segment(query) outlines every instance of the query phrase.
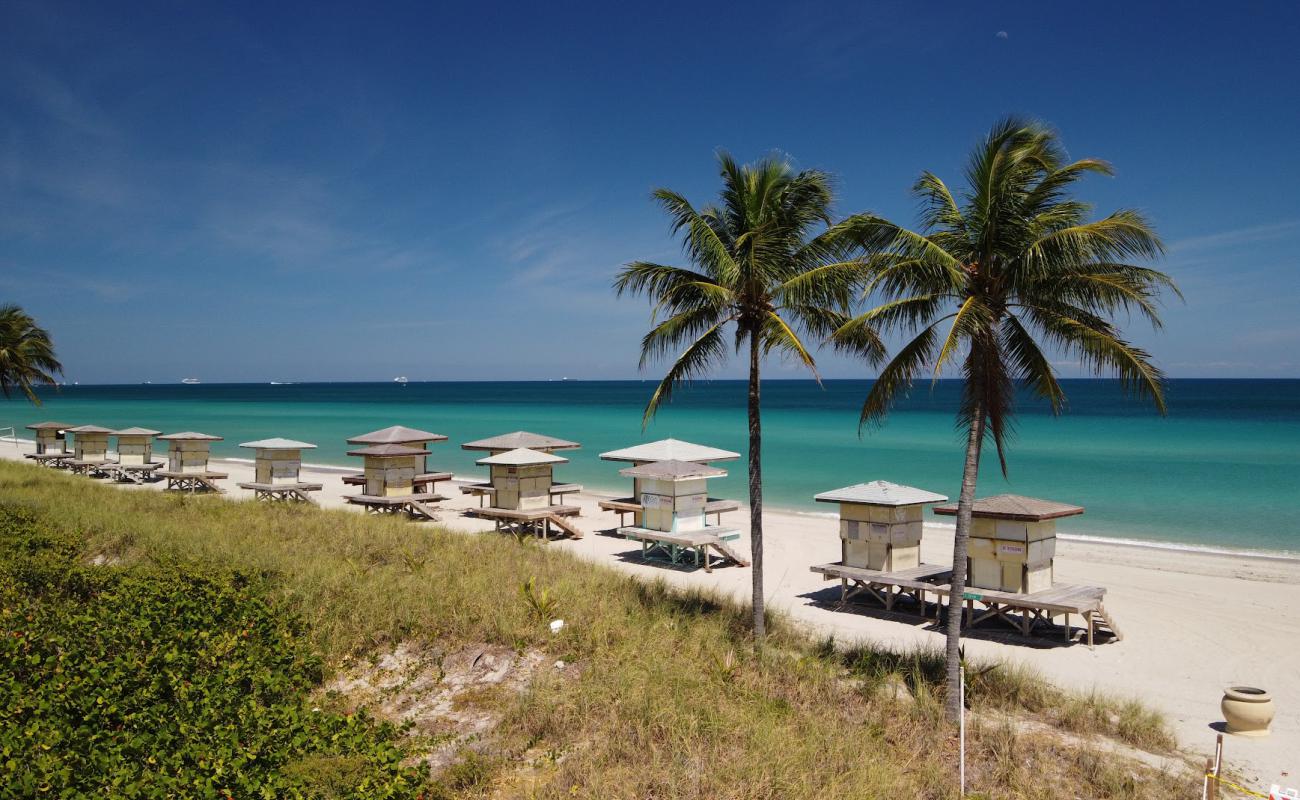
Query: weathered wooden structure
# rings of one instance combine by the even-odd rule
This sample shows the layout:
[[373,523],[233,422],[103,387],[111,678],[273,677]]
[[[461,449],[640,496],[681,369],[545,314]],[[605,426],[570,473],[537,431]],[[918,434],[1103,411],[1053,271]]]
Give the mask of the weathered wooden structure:
[[[413,493],[436,494],[437,483],[449,480],[453,477],[451,472],[429,470],[428,464],[428,445],[448,440],[447,436],[422,430],[396,425],[346,439],[348,444],[371,446],[396,445],[425,450],[425,455],[419,457],[413,482]],[[364,487],[367,483],[366,474],[345,475],[342,479],[346,485]]]
[[[960,600],[964,626],[971,627],[995,620],[1007,623],[1022,635],[1030,636],[1040,624],[1053,625],[1058,617],[1063,619],[1063,633],[1068,642],[1072,637],[1071,615],[1077,615],[1084,623],[1085,642],[1093,647],[1097,630],[1108,630],[1116,642],[1123,637],[1104,607],[1105,587],[1057,584],[1053,580],[1056,519],[1083,513],[1082,507],[1010,495],[1001,495],[975,501],[969,543],[967,586]],[[936,621],[951,590],[951,568],[924,564],[901,570],[883,571],[839,563],[812,566],[812,571],[841,582],[841,603],[857,597],[872,597],[892,611],[900,598],[909,598],[925,616],[928,603],[932,603]],[[956,503],[933,508],[935,514],[956,515]]]
[[[466,513],[472,516],[492,519],[497,530],[505,527],[529,531],[547,540],[553,526],[578,539],[584,534],[566,519],[580,514],[579,506],[556,504],[556,485],[553,479],[554,464],[567,463],[568,459],[551,453],[525,448],[516,448],[479,459],[476,463],[490,468],[490,481],[486,484],[474,484],[480,496],[491,498],[491,505],[469,509]],[[579,491],[581,486],[569,485],[565,491]]]
[[25,426],[29,430],[33,430],[35,437],[35,452],[25,457],[42,465],[54,468],[66,468],[74,455],[67,449],[66,431],[73,425],[55,421],[46,421]]
[[267,501],[295,501],[312,502],[309,493],[323,489],[323,484],[305,482],[300,479],[302,451],[317,448],[314,444],[279,437],[242,443],[239,447],[255,450],[254,481],[237,484],[241,488],[253,491],[255,499]]
[[157,440],[168,442],[168,455],[167,468],[156,473],[167,480],[167,489],[194,492],[202,491],[225,492],[215,482],[228,478],[228,474],[211,470],[209,464],[211,442],[224,440],[221,436],[189,431],[160,435]]
[[620,475],[635,479],[639,490],[637,501],[641,508],[637,516],[638,525],[619,527],[618,533],[642,544],[642,556],[646,559],[653,551],[662,551],[672,563],[678,563],[683,554],[693,555],[695,564],[703,566],[706,572],[712,570],[711,551],[744,567],[749,563],[726,543],[739,538],[739,529],[708,524],[707,513],[707,479],[726,476],[725,470],[705,464],[676,460],[667,460],[638,465],[620,470]]
[[920,551],[923,532],[923,513],[925,505],[946,501],[948,497],[921,489],[879,480],[845,487],[815,495],[815,501],[838,504],[840,514],[839,534],[842,542],[842,563],[847,566],[887,572],[921,567]]
[[74,450],[73,458],[68,464],[71,471],[77,474],[92,475],[99,475],[99,467],[108,461],[108,438],[113,433],[112,429],[94,425],[83,425],[67,429],[65,433],[71,433],[74,438],[73,444]]
[[[526,431],[516,431],[509,433],[464,443],[461,449],[475,451],[485,451],[493,455],[498,455],[515,450],[524,450],[552,454],[558,451],[580,449],[580,443]],[[496,490],[494,481],[474,482],[460,486],[460,493],[478,497],[482,509],[486,501],[494,498]],[[576,484],[563,484],[551,482],[547,494],[552,505],[557,498],[562,500],[565,495],[580,492],[583,486]],[[505,508],[494,501],[492,505],[498,508]]]
[[[734,452],[669,438],[599,454],[602,460],[631,463],[637,465],[666,461],[678,461],[705,464],[738,459],[740,455]],[[619,527],[624,526],[626,516],[630,514],[635,519],[643,510],[639,500],[641,492],[640,479],[634,477],[632,495],[628,497],[599,501],[599,508],[619,514]],[[721,525],[721,514],[739,509],[738,501],[714,498],[706,498],[705,513],[715,515],[717,523]]]
[[[968,550],[968,586],[1011,593],[1032,593],[1051,588],[1054,581],[1054,561],[1056,546],[1056,520],[1084,513],[1083,507],[1058,502],[1007,494],[974,500]],[[936,515],[956,516],[956,503],[934,508]]]
[[414,518],[438,519],[434,504],[447,498],[430,492],[415,492],[416,478],[420,473],[428,450],[403,444],[379,444],[351,451],[347,455],[362,457],[364,461],[364,488],[361,494],[344,496],[347,502],[361,506],[372,513],[404,513]]
[[153,461],[153,439],[160,431],[139,427],[132,427],[112,432],[117,440],[117,461],[106,462],[99,468],[100,472],[115,480],[140,484],[153,478],[154,474],[160,470],[163,464]]

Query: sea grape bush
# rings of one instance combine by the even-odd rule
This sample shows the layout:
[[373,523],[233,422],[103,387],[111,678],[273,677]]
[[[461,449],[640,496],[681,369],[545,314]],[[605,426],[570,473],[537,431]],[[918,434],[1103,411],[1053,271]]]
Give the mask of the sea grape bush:
[[417,797],[427,788],[423,771],[404,765],[399,730],[361,714],[348,715],[312,708],[309,691],[320,682],[322,668],[293,617],[269,603],[262,579],[190,566],[98,566],[82,562],[77,539],[51,530],[25,510],[0,506],[0,783],[6,796],[152,798]]

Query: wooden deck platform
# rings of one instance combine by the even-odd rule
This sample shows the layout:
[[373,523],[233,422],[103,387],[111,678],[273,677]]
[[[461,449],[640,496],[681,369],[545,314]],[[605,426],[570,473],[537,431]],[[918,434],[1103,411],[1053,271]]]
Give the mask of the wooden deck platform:
[[323,490],[323,484],[301,482],[290,484],[273,484],[250,482],[236,484],[240,488],[253,491],[256,499],[269,502],[288,501],[314,502],[308,492]]
[[[496,490],[489,482],[478,482],[461,485],[460,490],[462,494],[480,497],[480,509],[485,507],[485,499],[495,498]],[[564,495],[583,491],[583,485],[568,483],[570,484],[553,484],[548,493],[549,502],[555,504],[557,500],[563,501]]]
[[358,495],[345,496],[344,500],[351,504],[363,506],[368,512],[379,514],[395,514],[404,513],[415,519],[439,520],[438,513],[433,504],[446,500],[445,496],[426,493],[418,493],[409,495],[388,496]]
[[[454,477],[452,472],[433,472],[416,475],[412,481],[417,493],[426,493],[431,494],[435,492],[436,483],[449,480]],[[350,474],[342,476],[342,481],[345,485],[354,486],[365,486],[365,474]]]
[[[1047,590],[1031,593],[1015,593],[969,587],[963,594],[963,627],[973,627],[989,620],[999,619],[1012,625],[1024,636],[1031,636],[1039,622],[1053,624],[1056,617],[1062,617],[1066,640],[1071,638],[1070,614],[1077,614],[1084,621],[1087,645],[1092,649],[1098,627],[1107,628],[1118,642],[1123,637],[1102,604],[1106,590],[1102,587],[1064,584],[1057,584]],[[821,574],[828,580],[838,579],[841,583],[841,603],[847,603],[855,597],[870,596],[891,611],[898,599],[905,597],[913,600],[924,618],[928,602],[934,602],[934,619],[938,619],[944,600],[950,593],[951,567],[925,565],[905,570],[882,572],[833,563],[811,566],[811,571]]]
[[151,480],[164,465],[161,461],[147,464],[122,464],[115,462],[109,462],[101,465],[97,471],[109,478],[116,481],[133,483],[142,486],[146,480]]
[[194,492],[207,491],[218,493],[225,493],[224,489],[216,485],[215,481],[227,479],[229,474],[210,471],[192,473],[186,472],[175,472],[163,470],[159,470],[155,474],[167,480],[166,490]]
[[[634,515],[643,511],[643,506],[634,498],[628,497],[609,500],[601,500],[598,505],[601,509],[618,513],[619,517],[619,527],[625,527],[625,515],[630,513]],[[721,514],[738,510],[740,506],[739,501],[715,498],[708,498],[704,510],[706,520],[710,514],[715,515],[716,524],[721,525]]]
[[100,469],[109,463],[105,461],[100,461],[78,460],[73,459],[66,462],[69,470],[74,474],[90,476],[96,476],[102,474]]
[[575,538],[583,538],[584,532],[572,524],[567,518],[579,516],[581,509],[577,506],[552,505],[543,508],[523,510],[503,509],[490,507],[470,508],[462,512],[468,516],[493,520],[495,530],[510,529],[530,532],[544,540],[550,539],[552,525]]
[[705,572],[712,572],[711,550],[716,551],[721,557],[718,562],[731,561],[742,567],[748,567],[750,562],[729,546],[728,542],[739,538],[739,529],[711,527],[700,531],[670,532],[660,531],[633,526],[626,526],[618,528],[618,533],[631,540],[639,541],[642,546],[642,559],[648,559],[651,553],[658,550],[666,555],[670,563],[677,564],[684,555],[692,555],[695,565],[704,567]]
[[47,452],[38,454],[34,453],[29,454],[25,454],[25,458],[30,459],[43,466],[59,469],[67,469],[75,454],[66,452],[60,453]]

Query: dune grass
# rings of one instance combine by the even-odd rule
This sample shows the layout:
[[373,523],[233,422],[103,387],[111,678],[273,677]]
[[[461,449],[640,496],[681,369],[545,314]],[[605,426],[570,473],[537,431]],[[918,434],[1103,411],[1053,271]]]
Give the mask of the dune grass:
[[[955,797],[955,747],[942,718],[942,672],[936,654],[841,649],[812,639],[779,618],[773,619],[768,648],[756,655],[746,634],[747,609],[704,592],[673,589],[588,563],[554,547],[487,534],[471,535],[347,512],[118,490],[26,465],[0,462],[0,503],[20,507],[81,538],[86,559],[95,563],[213,564],[261,576],[277,607],[292,610],[328,666],[368,659],[406,642],[445,652],[482,642],[541,652],[569,666],[541,671],[522,695],[492,695],[505,717],[495,733],[432,783],[431,797],[751,798]],[[980,797],[1071,796],[1129,798],[1190,794],[1198,784],[1188,775],[1172,776],[1061,737],[976,722],[970,730],[968,783]],[[976,666],[969,693],[972,709],[1031,718],[1064,731],[1104,734],[1159,751],[1172,744],[1159,717],[1135,704],[1062,692],[1022,669]],[[558,636],[547,627],[552,614],[567,621]]]

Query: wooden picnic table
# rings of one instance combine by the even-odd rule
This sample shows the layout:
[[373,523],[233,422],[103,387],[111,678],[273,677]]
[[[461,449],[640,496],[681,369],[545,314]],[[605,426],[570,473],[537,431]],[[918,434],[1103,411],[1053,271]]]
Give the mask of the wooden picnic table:
[[[495,498],[497,489],[489,482],[476,482],[462,485],[459,490],[463,494],[479,497],[480,503],[480,508],[486,507],[485,499]],[[548,491],[548,499],[550,503],[555,504],[557,500],[563,500],[564,495],[582,492],[583,485],[569,483],[567,484],[552,484]]]
[[499,531],[506,527],[529,531],[543,540],[549,540],[552,525],[576,538],[583,538],[584,532],[572,524],[567,518],[580,516],[581,510],[578,506],[551,505],[541,508],[516,510],[490,507],[470,508],[463,512],[468,516],[494,520],[494,530]]
[[[624,527],[625,515],[630,513],[634,515],[643,511],[645,507],[633,497],[599,501],[598,505],[603,510],[612,511],[619,514],[619,526]],[[704,510],[706,521],[709,514],[715,515],[716,523],[721,526],[721,514],[738,510],[740,505],[738,501],[715,498],[707,498]]]
[[240,488],[253,491],[256,500],[272,502],[281,501],[297,501],[315,503],[310,496],[309,492],[323,490],[323,484],[300,482],[289,484],[280,484],[249,482],[236,484]]
[[123,464],[116,462],[106,462],[99,467],[97,471],[116,481],[129,482],[142,486],[146,479],[152,478],[165,464],[158,462],[143,464]]
[[726,543],[738,539],[740,534],[738,529],[710,527],[699,531],[684,531],[668,532],[632,526],[618,528],[619,535],[641,543],[643,560],[648,560],[652,552],[659,550],[667,556],[670,563],[677,564],[683,555],[692,554],[695,565],[703,567],[706,573],[712,571],[710,550],[717,551],[721,557],[719,561],[731,560],[740,566],[749,566],[749,562]]
[[[963,627],[973,627],[989,620],[1000,619],[1012,625],[1024,636],[1030,636],[1039,622],[1052,623],[1055,617],[1062,616],[1067,641],[1071,637],[1070,614],[1077,614],[1084,620],[1087,645],[1094,647],[1096,628],[1108,628],[1119,641],[1123,637],[1102,603],[1106,591],[1104,587],[1058,584],[1048,589],[1031,593],[1017,593],[968,587],[963,594]],[[811,566],[811,571],[822,574],[827,580],[839,579],[841,583],[841,602],[846,603],[858,596],[869,596],[882,603],[887,610],[892,610],[898,597],[908,597],[916,602],[922,616],[926,615],[927,595],[933,595],[935,620],[939,617],[944,600],[951,592],[951,568],[937,565],[922,565],[912,569],[884,572],[834,563]]]
[[371,495],[350,495],[343,498],[349,503],[362,506],[369,512],[379,514],[391,514],[404,513],[416,519],[438,520],[437,509],[430,504],[446,500],[446,496],[424,493],[417,493],[408,495],[383,496]]
[[229,474],[211,471],[197,472],[178,472],[159,470],[155,474],[167,480],[166,490],[186,491],[191,492],[210,491],[218,493],[225,493],[224,489],[216,485],[215,481],[227,479]]
[[25,458],[30,459],[43,466],[58,469],[64,469],[68,468],[69,462],[73,460],[74,454],[70,452],[47,452],[45,453],[37,453],[25,454]]

